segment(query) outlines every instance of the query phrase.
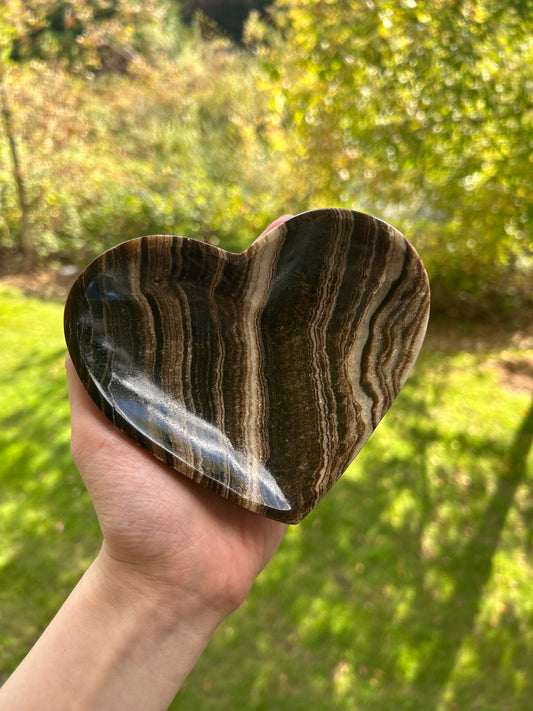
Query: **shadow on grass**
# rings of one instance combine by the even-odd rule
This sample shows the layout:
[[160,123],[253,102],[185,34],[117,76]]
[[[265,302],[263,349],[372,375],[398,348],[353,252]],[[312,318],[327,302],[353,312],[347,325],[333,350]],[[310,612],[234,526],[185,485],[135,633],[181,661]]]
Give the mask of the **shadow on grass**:
[[[355,465],[302,524],[291,529],[279,552],[256,585],[247,603],[222,627],[173,708],[191,710],[200,703],[216,709],[239,707],[255,711],[282,708],[295,711],[312,707],[321,710],[409,711],[443,708],[529,710],[532,687],[530,671],[533,660],[532,638],[517,640],[517,628],[524,622],[515,618],[511,604],[490,635],[478,629],[480,611],[504,529],[518,489],[526,477],[526,462],[533,438],[533,406],[528,410],[510,445],[500,433],[484,438],[463,431],[443,432],[432,410],[442,399],[440,383],[447,381],[444,367],[437,382],[428,376],[434,361],[426,357],[406,387],[381,430],[366,446]],[[458,658],[475,639],[473,658],[461,666],[462,678],[456,679]],[[439,461],[436,451],[443,446],[451,451]]]
[[[485,592],[517,492],[527,475],[527,460],[533,438],[533,405],[526,413],[513,438],[501,431],[482,438],[461,427],[446,431],[435,412],[446,395],[441,390],[448,377],[446,361],[439,363],[439,378],[432,377],[437,361],[426,355],[386,419],[347,474],[302,524],[291,529],[278,555],[259,580],[245,606],[223,624],[173,707],[179,710],[245,708],[249,711],[302,710],[404,711],[456,708],[526,711],[531,706],[533,652],[530,638],[523,635],[525,612],[509,601],[490,634],[478,623]],[[10,403],[0,423],[1,538],[0,633],[0,678],[12,669],[54,613],[99,545],[99,534],[92,507],[70,457],[69,417],[62,348],[44,356],[35,350],[6,375],[0,374],[0,389],[8,388],[12,379],[26,381],[24,400]],[[468,647],[472,658],[456,664]]]
[[[443,681],[447,679],[453,670],[456,658],[464,639],[471,634],[480,606],[483,591],[491,575],[494,556],[498,548],[505,523],[519,486],[525,479],[527,472],[527,458],[533,442],[533,400],[508,451],[501,461],[496,488],[487,501],[483,515],[466,540],[464,546],[451,558],[448,568],[454,579],[454,592],[439,611],[439,624],[447,633],[448,644],[444,650],[440,644],[434,645],[416,679],[416,685],[422,689],[427,685],[433,690],[433,694],[424,694],[430,708],[436,708],[441,690],[434,683],[434,675]],[[426,600],[420,600],[420,604],[426,604]]]

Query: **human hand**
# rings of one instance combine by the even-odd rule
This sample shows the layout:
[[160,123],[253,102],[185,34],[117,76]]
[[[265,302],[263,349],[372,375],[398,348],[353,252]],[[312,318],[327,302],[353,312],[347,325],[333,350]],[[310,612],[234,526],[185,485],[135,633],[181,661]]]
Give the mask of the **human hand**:
[[72,424],[72,455],[93,501],[104,539],[100,557],[104,570],[114,576],[121,575],[160,594],[167,592],[169,603],[180,596],[199,598],[199,602],[225,616],[243,601],[257,575],[272,556],[284,535],[286,526],[241,508],[182,476],[141,448],[118,431],[97,408],[82,385],[69,358],[66,359]]
[[[101,413],[87,394],[68,357],[67,365],[72,421],[72,454],[95,506],[104,539],[99,561],[106,570],[113,568],[113,575],[135,576],[138,581],[168,592],[169,600],[175,600],[178,594],[198,597],[203,604],[225,615],[238,606],[246,596],[255,578],[277,548],[286,530],[286,526],[250,512],[227,501],[178,474],[121,434]],[[259,238],[290,217],[284,215],[272,223]]]

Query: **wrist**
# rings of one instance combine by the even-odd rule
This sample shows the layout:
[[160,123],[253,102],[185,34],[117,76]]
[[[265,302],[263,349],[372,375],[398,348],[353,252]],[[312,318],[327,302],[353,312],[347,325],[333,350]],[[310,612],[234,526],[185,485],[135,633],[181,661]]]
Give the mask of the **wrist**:
[[26,658],[2,688],[0,695],[0,709],[25,708],[39,708],[43,711],[66,711],[73,708],[85,711],[110,711],[117,708],[126,708],[130,711],[163,710],[167,708],[198,659],[222,617],[203,607],[200,601],[176,591],[173,599],[161,584],[149,585],[149,579],[109,557],[103,550],[91,565],[52,622]]
[[142,570],[128,562],[118,560],[109,553],[104,544],[88,572],[94,577],[98,596],[110,610],[130,611],[132,615],[149,616],[152,621],[157,624],[161,632],[171,635],[175,631],[181,634],[189,632],[206,643],[216,628],[230,611],[223,612],[206,603],[200,595],[190,590],[185,579],[181,585],[171,584],[164,577]]

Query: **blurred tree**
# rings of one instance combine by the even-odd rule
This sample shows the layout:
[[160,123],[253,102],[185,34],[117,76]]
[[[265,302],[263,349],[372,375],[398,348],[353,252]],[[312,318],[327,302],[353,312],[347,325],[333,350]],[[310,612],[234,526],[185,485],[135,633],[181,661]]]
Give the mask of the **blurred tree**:
[[0,30],[0,125],[8,145],[12,168],[12,177],[16,190],[20,215],[18,247],[23,257],[24,266],[29,269],[35,261],[36,253],[31,221],[31,206],[28,196],[26,171],[23,162],[23,145],[27,137],[20,132],[21,123],[17,119],[17,108],[11,97],[10,83],[14,61],[41,59],[55,64],[60,72],[65,66],[72,71],[95,71],[112,61],[117,69],[117,57],[121,58],[118,68],[122,69],[133,60],[142,65],[142,58],[131,51],[131,40],[135,32],[136,23],[156,20],[162,6],[158,0],[135,1],[131,0],[118,0],[114,2],[85,0],[73,4],[64,0],[3,0]]
[[0,42],[0,105],[1,125],[7,141],[12,164],[12,175],[16,189],[20,214],[20,235],[19,244],[25,268],[30,268],[32,264],[34,251],[32,242],[30,220],[30,207],[28,202],[25,179],[23,172],[12,111],[8,93],[6,77],[6,66],[4,58],[4,49]]
[[[307,203],[328,201],[371,210],[400,224],[427,254],[435,288],[489,295],[497,272],[503,277],[523,274],[532,267],[533,243],[526,227],[533,217],[531,152],[533,120],[530,99],[533,82],[532,8],[523,2],[464,0],[368,0],[356,4],[347,0],[276,0],[272,12],[277,32],[268,32],[258,23],[249,29],[255,51],[261,55],[269,74],[264,87],[271,95],[268,133],[271,144],[293,158],[295,171],[300,177],[300,190]],[[495,284],[501,297],[502,282]]]

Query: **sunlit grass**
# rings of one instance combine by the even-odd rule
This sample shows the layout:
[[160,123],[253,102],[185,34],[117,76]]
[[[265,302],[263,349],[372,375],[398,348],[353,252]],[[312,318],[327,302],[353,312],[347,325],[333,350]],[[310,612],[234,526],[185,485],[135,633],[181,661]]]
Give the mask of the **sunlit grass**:
[[[533,512],[530,396],[503,388],[497,370],[486,365],[502,353],[440,352],[426,349],[401,395],[349,471],[301,525],[291,528],[276,557],[259,578],[247,602],[221,626],[171,708],[223,710],[240,708],[255,711],[300,710],[403,711],[466,709],[525,711],[531,707],[533,656]],[[5,676],[29,648],[97,550],[99,535],[92,507],[70,458],[68,408],[63,364],[62,305],[30,299],[2,287],[0,298],[0,677]],[[532,354],[507,351],[506,357]]]
[[70,427],[64,363],[65,350],[62,332],[62,305],[24,297],[19,291],[0,287],[0,623],[0,680],[21,657],[52,616],[85,567],[96,549],[98,531],[88,498],[70,456]]

